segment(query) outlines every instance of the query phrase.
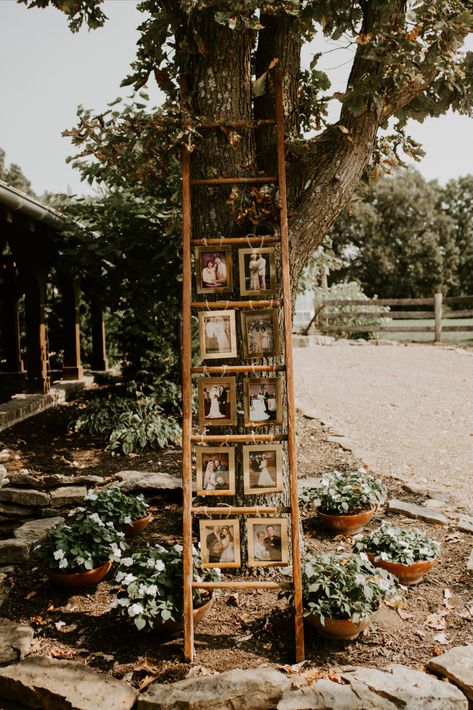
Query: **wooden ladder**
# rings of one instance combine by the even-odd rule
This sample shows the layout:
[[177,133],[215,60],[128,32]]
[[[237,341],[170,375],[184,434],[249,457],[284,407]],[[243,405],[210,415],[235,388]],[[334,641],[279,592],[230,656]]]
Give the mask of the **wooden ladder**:
[[[293,591],[295,632],[295,659],[297,663],[304,659],[303,615],[301,581],[299,513],[298,503],[292,334],[292,310],[289,262],[282,84],[282,71],[277,69],[274,73],[275,93],[275,118],[254,122],[254,126],[276,125],[278,175],[267,177],[248,177],[190,179],[190,153],[184,145],[182,151],[183,268],[182,315],[182,393],[183,415],[182,440],[183,515],[184,637],[184,655],[187,662],[194,659],[193,589],[263,589],[267,590],[288,589]],[[257,581],[193,582],[193,550],[192,515],[263,515],[290,513],[291,522],[292,582]],[[290,507],[264,507],[260,506],[238,507],[192,507],[192,445],[196,443],[215,443],[268,442],[287,441],[287,449]],[[287,434],[274,434],[193,435],[192,414],[192,374],[214,374],[249,373],[268,373],[284,372],[286,384]],[[229,306],[233,309],[282,307],[284,318],[285,367],[280,365],[192,367],[191,317],[192,309],[221,309]],[[259,247],[280,241],[282,288],[282,300],[210,301],[192,301],[192,277],[191,246],[252,245]],[[280,225],[280,236],[255,236],[192,240],[191,186],[212,186],[240,184],[264,184],[275,183],[279,187],[280,199],[279,217]],[[206,128],[218,128],[220,123],[209,121],[202,125]],[[232,124],[245,126],[245,121]]]

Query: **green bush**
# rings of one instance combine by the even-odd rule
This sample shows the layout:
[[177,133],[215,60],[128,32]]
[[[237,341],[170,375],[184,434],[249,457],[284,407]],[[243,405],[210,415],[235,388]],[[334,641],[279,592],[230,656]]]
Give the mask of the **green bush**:
[[112,394],[105,398],[94,398],[87,404],[78,417],[75,423],[75,431],[84,431],[108,441],[107,450],[121,452],[127,455],[133,452],[148,449],[164,448],[168,444],[180,442],[181,430],[179,425],[175,419],[166,415],[153,397],[138,392],[133,396],[128,395],[122,396]]
[[[356,315],[360,312],[389,312],[389,307],[366,305],[343,305],[339,306],[327,306],[322,313],[339,313],[344,316],[330,321],[328,325],[336,325],[340,327],[339,337],[345,337],[353,339],[362,338],[369,338],[373,337],[373,333],[381,326],[382,319],[375,316],[362,316]],[[316,312],[324,300],[369,300],[357,282],[352,281],[334,284],[326,291],[320,288],[316,289],[314,297],[314,304]],[[372,327],[374,332],[360,333],[353,333],[349,331],[343,332],[343,326],[349,326]]]

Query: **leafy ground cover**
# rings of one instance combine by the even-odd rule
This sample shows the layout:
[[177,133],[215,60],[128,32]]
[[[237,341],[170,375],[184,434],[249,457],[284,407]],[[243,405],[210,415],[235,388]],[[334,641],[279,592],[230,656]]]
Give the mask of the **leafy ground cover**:
[[[110,612],[114,596],[113,587],[106,581],[79,594],[57,589],[48,580],[34,560],[8,577],[3,592],[0,615],[31,624],[36,632],[33,652],[57,658],[72,659],[106,671],[138,687],[144,687],[152,681],[170,682],[185,677],[191,667],[182,661],[182,641],[178,638],[164,638],[153,632],[147,634],[117,620]],[[308,628],[306,636],[307,667],[315,673],[333,673],[344,664],[364,664],[382,668],[393,661],[421,668],[430,657],[455,645],[472,643],[473,600],[471,578],[466,570],[466,560],[471,548],[471,537],[452,528],[431,527],[406,519],[383,516],[406,527],[422,528],[442,544],[442,560],[421,584],[406,591],[404,603],[382,607],[375,626],[354,642],[345,643],[323,640]],[[260,591],[251,593],[225,593],[218,597],[213,608],[196,632],[196,665],[192,673],[270,665],[292,671],[292,614],[287,602],[273,593]],[[46,412],[1,434],[0,443],[16,452],[15,466],[39,473],[99,474],[108,479],[121,469],[156,470],[178,474],[180,465],[179,453],[176,449],[124,458],[104,451],[93,438],[82,433],[67,433],[67,414],[73,408],[67,407]],[[305,477],[317,476],[335,469],[348,472],[357,469],[360,463],[353,455],[327,439],[327,433],[318,422],[300,416],[298,426],[300,476]],[[156,497],[152,502],[155,518],[142,537],[132,543],[137,550],[144,540],[165,545],[179,542],[181,515],[179,495]],[[304,545],[309,553],[349,551],[352,539],[334,536],[323,529],[311,513],[304,513]],[[416,497],[402,492],[398,481],[386,478],[389,493],[416,502]],[[377,528],[382,516],[378,515],[368,528]]]

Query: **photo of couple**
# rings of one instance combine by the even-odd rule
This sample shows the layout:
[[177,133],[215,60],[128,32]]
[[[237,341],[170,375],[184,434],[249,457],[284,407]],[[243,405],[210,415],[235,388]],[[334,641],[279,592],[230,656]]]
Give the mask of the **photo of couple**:
[[245,311],[241,313],[244,357],[248,358],[269,357],[279,355],[278,318],[278,312],[275,308],[254,313],[249,311]]
[[282,490],[282,446],[277,445],[247,446],[243,447],[243,457],[244,491],[247,494],[258,494],[266,492],[276,492]]
[[235,519],[230,520],[212,520],[200,521],[200,535],[202,567],[217,567],[224,568],[240,566],[240,548],[239,521]]
[[202,426],[220,426],[236,423],[236,411],[235,404],[236,400],[235,389],[235,379],[226,377],[228,378],[201,378],[199,381],[199,424]]
[[232,290],[232,270],[231,247],[222,247],[217,250],[201,247],[197,247],[195,251],[197,290],[198,293],[214,293]]
[[199,313],[199,332],[201,359],[207,359],[237,357],[236,331],[235,322],[235,311],[215,311],[207,313]]
[[282,423],[281,405],[280,384],[279,378],[256,378],[244,380],[245,392],[245,426],[255,425],[278,424]]
[[282,518],[276,519],[266,519],[261,519],[247,520],[248,530],[248,544],[249,548],[248,557],[248,566],[267,566],[284,565],[288,564],[288,547],[287,520]]
[[196,463],[197,495],[235,495],[235,452],[233,448],[227,447],[196,447]]
[[242,295],[267,295],[275,292],[275,265],[274,248],[262,248],[260,249],[240,249],[239,254],[240,280],[240,291]]

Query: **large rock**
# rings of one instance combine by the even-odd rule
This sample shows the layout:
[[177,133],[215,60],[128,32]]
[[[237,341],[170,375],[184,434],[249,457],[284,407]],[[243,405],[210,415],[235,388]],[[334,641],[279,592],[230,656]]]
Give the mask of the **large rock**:
[[24,657],[29,652],[34,635],[33,629],[25,624],[19,624],[8,619],[4,618],[0,618],[0,663],[5,663],[15,661]]
[[15,539],[8,539],[6,540],[0,540],[0,564],[11,564],[23,562],[29,559],[29,546],[23,541]]
[[34,489],[27,489],[15,488],[4,488],[0,489],[0,501],[10,502],[25,506],[41,507],[49,505],[49,495]]
[[127,470],[116,473],[116,477],[120,482],[116,485],[126,491],[145,490],[150,492],[154,490],[173,490],[182,489],[182,479],[168,474],[155,472],[131,471]]
[[10,461],[13,457],[13,456],[12,452],[7,449],[2,449],[0,452],[0,462],[3,463]]
[[311,685],[292,691],[286,691],[277,706],[277,710],[398,710],[398,705],[372,691],[366,686],[355,681],[351,684],[341,684],[325,679],[320,679]]
[[35,488],[43,488],[41,478],[32,474],[28,472],[20,471],[14,471],[9,474],[9,478],[11,483],[13,487],[20,486]]
[[425,522],[443,525],[449,524],[449,519],[442,513],[418,505],[395,499],[391,499],[388,504],[388,508],[390,512],[403,514],[407,517],[419,519]]
[[46,538],[51,528],[56,525],[65,522],[63,517],[52,518],[28,521],[20,527],[15,530],[14,537],[18,540],[27,544],[30,550],[32,547],[41,542]]
[[404,707],[410,710],[468,710],[468,701],[461,691],[453,685],[440,681],[424,673],[401,665],[393,664],[383,671],[372,668],[358,667],[342,673],[342,678],[351,683],[355,682],[365,686],[375,693],[390,700],[398,707]]
[[88,489],[84,486],[64,486],[51,491],[50,494],[50,503],[52,508],[57,508],[75,505],[82,503]]
[[14,519],[31,517],[36,511],[36,509],[31,507],[22,506],[18,506],[13,504],[4,504],[0,503],[0,515],[15,518]]
[[6,467],[2,464],[0,462],[0,479],[4,479],[6,477],[8,473]]
[[286,676],[271,668],[257,668],[245,670],[233,670],[202,678],[190,678],[170,685],[154,684],[138,699],[137,710],[274,710],[283,693],[291,687],[291,683]]
[[429,661],[427,668],[435,673],[447,678],[461,689],[470,700],[473,701],[473,645],[454,647],[442,655],[433,658]]
[[96,672],[84,665],[68,661],[61,661],[39,656],[31,656],[16,664],[0,669],[0,697],[19,702],[33,708],[42,708],[49,710],[118,710],[130,710],[135,704],[138,692],[109,675]]
[[465,514],[462,514],[458,519],[457,524],[457,528],[461,531],[471,533],[473,533],[473,517]]

